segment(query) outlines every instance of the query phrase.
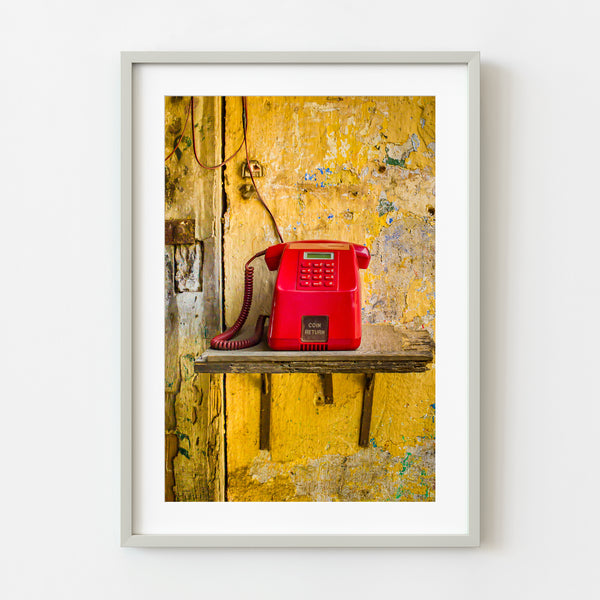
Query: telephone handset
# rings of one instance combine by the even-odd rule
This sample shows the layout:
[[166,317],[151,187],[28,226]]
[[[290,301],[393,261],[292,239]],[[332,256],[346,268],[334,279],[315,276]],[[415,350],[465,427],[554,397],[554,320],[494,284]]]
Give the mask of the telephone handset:
[[250,347],[259,343],[263,334],[265,315],[259,316],[253,336],[246,340],[230,340],[239,332],[249,313],[252,299],[253,277],[253,267],[249,266],[255,258],[264,255],[267,266],[271,271],[278,270],[266,343],[274,350],[353,350],[361,344],[361,323],[360,282],[358,270],[367,268],[370,261],[370,251],[364,246],[339,241],[321,240],[310,240],[278,244],[256,254],[246,263],[244,299],[239,317],[231,328],[211,340],[211,347],[221,349],[237,349]]

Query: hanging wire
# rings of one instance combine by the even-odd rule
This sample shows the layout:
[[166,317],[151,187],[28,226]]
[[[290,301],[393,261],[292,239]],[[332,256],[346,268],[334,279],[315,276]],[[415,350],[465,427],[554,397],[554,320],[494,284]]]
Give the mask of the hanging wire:
[[273,214],[263,199],[258,189],[250,164],[248,145],[248,137],[247,133],[248,127],[248,120],[247,97],[242,96],[242,114],[243,136],[242,141],[234,153],[217,165],[206,165],[199,159],[196,146],[194,107],[194,99],[191,95],[190,101],[186,115],[186,120],[182,131],[175,147],[171,153],[165,159],[165,163],[175,153],[180,144],[186,129],[190,114],[191,114],[191,133],[193,152],[194,157],[198,165],[202,168],[209,170],[213,170],[222,167],[239,153],[242,147],[245,147],[246,162],[252,183],[259,200],[268,214],[272,222],[277,235],[280,241],[284,241],[283,237]]

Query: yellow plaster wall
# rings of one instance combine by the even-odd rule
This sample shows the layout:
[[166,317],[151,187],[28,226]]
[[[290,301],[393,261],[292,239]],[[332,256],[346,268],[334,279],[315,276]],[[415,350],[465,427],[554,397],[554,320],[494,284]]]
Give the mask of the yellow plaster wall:
[[[265,168],[265,176],[256,180],[262,195],[272,210],[287,241],[302,239],[338,239],[368,245],[373,256],[369,269],[363,273],[363,321],[426,329],[435,334],[435,99],[431,97],[249,97],[248,102],[248,140],[251,159],[257,159]],[[258,449],[260,386],[260,375],[228,375],[226,385],[227,500],[247,501],[262,500],[377,500],[428,501],[435,500],[435,376],[433,368],[421,374],[377,374],[369,448],[357,447],[364,375],[333,375],[334,405],[323,405],[321,383],[316,375],[274,375],[270,452]],[[240,310],[243,286],[243,264],[251,255],[277,242],[270,220],[256,198],[242,199],[241,153],[223,169],[227,204],[224,222],[225,324],[231,325]],[[242,138],[241,98],[227,97],[225,105],[225,155],[231,155]],[[253,328],[257,313],[269,313],[274,276],[257,260],[255,299],[247,327]]]

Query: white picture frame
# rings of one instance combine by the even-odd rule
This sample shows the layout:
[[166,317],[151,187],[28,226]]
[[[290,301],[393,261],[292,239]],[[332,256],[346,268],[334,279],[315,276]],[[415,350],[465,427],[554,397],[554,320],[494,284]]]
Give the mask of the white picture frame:
[[[480,182],[479,177],[480,113],[479,52],[254,52],[123,52],[121,57],[122,95],[122,216],[121,393],[121,542],[124,547],[357,547],[479,546],[479,387],[479,317],[479,228]],[[255,510],[260,519],[267,507],[254,507],[252,502],[236,509],[226,502],[210,509],[225,519],[231,514],[234,526],[202,530],[202,521],[214,520],[215,513],[207,514],[207,503],[187,503],[183,512],[172,522],[157,517],[156,525],[139,526],[140,505],[148,501],[166,504],[162,498],[150,500],[136,492],[136,476],[146,472],[141,456],[145,452],[135,434],[142,425],[139,397],[146,365],[138,358],[140,323],[145,325],[142,306],[145,297],[142,289],[136,289],[134,274],[143,266],[144,255],[136,245],[140,237],[136,232],[146,224],[145,210],[136,194],[136,157],[134,114],[145,100],[143,95],[135,94],[136,70],[155,65],[159,81],[165,69],[185,71],[186,66],[205,66],[215,73],[233,67],[243,74],[245,68],[266,70],[274,68],[307,73],[325,66],[333,72],[347,68],[362,69],[375,74],[377,69],[387,68],[440,73],[453,68],[460,93],[461,134],[464,138],[464,151],[454,158],[457,176],[464,180],[465,193],[453,222],[435,226],[447,228],[447,240],[455,230],[461,239],[452,261],[464,283],[448,301],[456,303],[455,310],[464,341],[450,370],[458,383],[460,412],[456,446],[463,490],[453,508],[461,525],[447,527],[443,524],[411,529],[394,522],[394,507],[405,503],[343,503],[312,508],[316,525],[307,533],[293,530],[290,513],[285,507],[271,507],[276,522],[263,530],[236,528],[236,517],[240,522]],[[320,524],[342,509],[350,523],[356,517],[368,517],[368,511],[380,511],[383,521],[371,530],[329,530]],[[184,89],[181,94],[211,95],[205,91]],[[200,523],[186,531],[185,521]],[[435,504],[445,502],[442,488]],[[228,95],[236,90],[230,87],[217,95]],[[438,347],[436,362],[443,360]],[[389,533],[384,525],[390,522]]]

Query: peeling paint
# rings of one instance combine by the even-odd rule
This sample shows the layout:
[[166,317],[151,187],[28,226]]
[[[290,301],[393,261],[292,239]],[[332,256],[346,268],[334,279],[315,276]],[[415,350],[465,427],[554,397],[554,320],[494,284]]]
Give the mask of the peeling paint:
[[396,206],[392,203],[387,200],[386,192],[381,192],[377,209],[378,215],[381,216],[385,215],[390,212],[398,210]]
[[265,451],[254,458],[250,467],[238,470],[233,475],[229,493],[232,500],[245,501],[254,499],[258,488],[270,483],[268,500],[273,501],[301,500],[306,501],[435,501],[435,480],[434,475],[435,452],[433,442],[429,440],[420,446],[406,448],[404,456],[396,456],[377,447],[362,449],[351,455],[328,454],[318,458],[285,463],[271,461]]

